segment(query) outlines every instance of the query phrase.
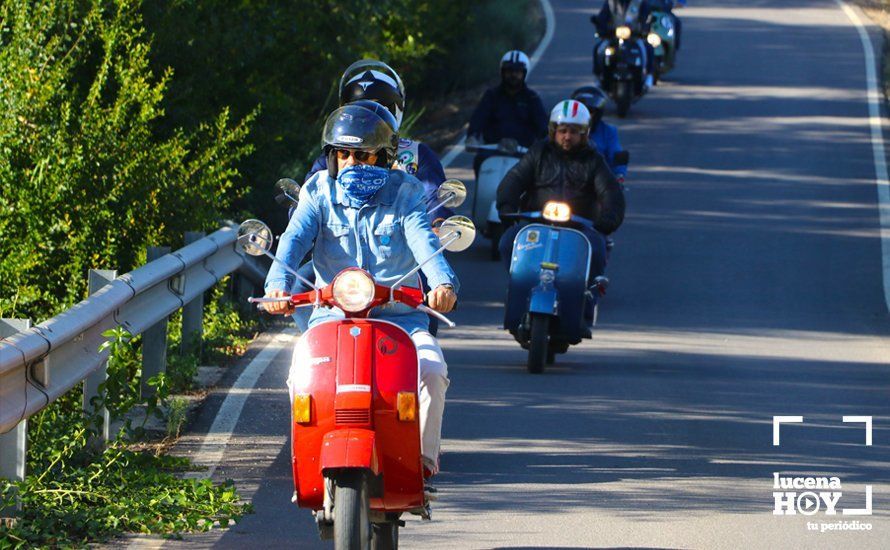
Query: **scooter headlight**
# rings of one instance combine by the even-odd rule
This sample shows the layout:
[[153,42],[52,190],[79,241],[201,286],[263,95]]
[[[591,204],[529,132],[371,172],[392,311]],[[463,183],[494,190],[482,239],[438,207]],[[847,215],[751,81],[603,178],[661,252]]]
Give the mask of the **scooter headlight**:
[[333,298],[339,308],[347,312],[353,313],[362,311],[368,308],[374,298],[375,292],[375,283],[372,277],[366,272],[360,269],[349,269],[341,272],[334,279],[332,287]]
[[618,26],[615,31],[617,39],[626,40],[631,37],[631,31],[630,27],[626,26]]
[[571,211],[569,205],[565,203],[553,201],[549,201],[545,205],[542,212],[542,216],[549,221],[560,222],[568,222],[571,216]]
[[661,37],[656,33],[650,33],[647,38],[647,42],[654,48],[660,47],[662,41]]

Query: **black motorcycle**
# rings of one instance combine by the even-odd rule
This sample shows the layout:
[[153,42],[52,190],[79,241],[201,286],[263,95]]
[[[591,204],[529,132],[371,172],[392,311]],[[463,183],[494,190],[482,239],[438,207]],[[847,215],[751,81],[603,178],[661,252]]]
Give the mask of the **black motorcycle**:
[[633,32],[629,26],[619,26],[612,37],[607,39],[604,47],[600,46],[595,54],[602,56],[601,62],[602,72],[599,76],[602,89],[606,91],[615,103],[618,116],[624,118],[627,114],[632,103],[638,100],[645,94],[646,64],[645,60],[646,52],[637,35]]

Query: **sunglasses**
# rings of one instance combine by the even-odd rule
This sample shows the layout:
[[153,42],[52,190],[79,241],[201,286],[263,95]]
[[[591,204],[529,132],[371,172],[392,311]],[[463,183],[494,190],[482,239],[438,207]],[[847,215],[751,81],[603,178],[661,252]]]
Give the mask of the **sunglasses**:
[[336,155],[339,160],[346,160],[351,156],[358,162],[367,162],[374,163],[377,159],[377,153],[357,150],[341,149],[336,149]]

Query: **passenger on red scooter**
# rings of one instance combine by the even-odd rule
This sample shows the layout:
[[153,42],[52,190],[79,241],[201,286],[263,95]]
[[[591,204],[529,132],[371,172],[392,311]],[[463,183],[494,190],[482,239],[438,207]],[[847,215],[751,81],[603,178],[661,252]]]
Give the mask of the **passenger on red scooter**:
[[[342,269],[358,267],[370,273],[379,284],[389,286],[422,261],[432,257],[422,268],[432,289],[427,295],[428,306],[444,314],[452,310],[457,299],[458,279],[442,255],[433,256],[440,244],[431,228],[422,184],[414,177],[391,167],[399,143],[392,114],[381,105],[376,111],[360,105],[347,105],[334,111],[327,119],[323,134],[324,151],[329,169],[316,172],[302,187],[298,205],[280,241],[276,257],[294,269],[310,249],[314,250],[313,260],[316,284],[326,286]],[[425,467],[432,473],[437,473],[442,418],[446,391],[449,384],[445,360],[436,339],[430,334],[427,314],[399,303],[391,303],[371,311],[370,317],[384,319],[401,327],[409,333],[417,348],[420,370],[419,396],[420,400],[421,450]],[[291,295],[296,279],[276,262],[270,269],[265,286],[268,298]],[[314,310],[309,321],[310,328],[324,321],[344,317],[341,310],[321,307]],[[271,313],[292,313],[286,302],[269,304]]]
[[[541,211],[547,201],[558,201],[568,203],[572,214],[593,220],[596,232],[581,228],[593,248],[588,281],[604,273],[606,258],[605,236],[617,230],[624,218],[625,202],[622,190],[602,155],[589,145],[590,113],[583,104],[575,100],[560,101],[550,114],[549,139],[536,143],[506,175],[498,187],[496,204],[500,214],[520,212]],[[499,243],[500,253],[505,265],[509,270],[514,239],[521,228],[517,223],[505,231]],[[588,315],[592,321],[592,308]]]

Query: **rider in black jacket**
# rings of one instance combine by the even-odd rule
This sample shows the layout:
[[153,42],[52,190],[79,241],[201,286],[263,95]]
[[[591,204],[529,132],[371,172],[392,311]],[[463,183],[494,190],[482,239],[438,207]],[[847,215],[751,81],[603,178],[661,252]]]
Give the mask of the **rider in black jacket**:
[[[591,244],[593,254],[589,279],[603,274],[605,266],[605,241],[603,236],[613,233],[622,224],[626,204],[621,188],[602,156],[588,145],[590,114],[584,105],[574,100],[559,102],[550,114],[550,138],[536,143],[520,161],[508,172],[499,185],[497,195],[497,207],[500,214],[522,211],[540,211],[546,202],[553,200],[568,203],[573,214],[592,220],[597,231],[581,229]],[[521,227],[515,225],[505,232],[499,244],[501,255],[509,269],[513,240]]]

